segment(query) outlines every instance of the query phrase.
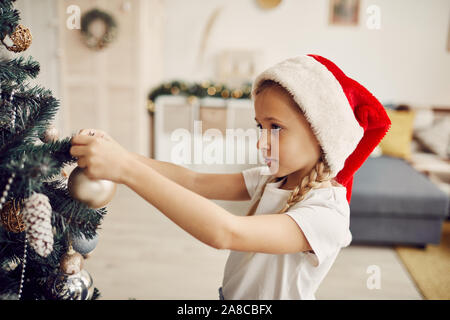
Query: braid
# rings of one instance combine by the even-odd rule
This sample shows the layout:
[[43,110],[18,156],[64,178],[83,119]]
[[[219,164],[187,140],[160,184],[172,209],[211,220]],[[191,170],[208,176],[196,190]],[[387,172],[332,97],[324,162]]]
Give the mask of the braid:
[[277,213],[283,213],[287,211],[290,207],[299,202],[303,200],[311,189],[317,188],[321,186],[323,182],[330,181],[330,170],[325,164],[323,160],[319,160],[310,172],[310,173],[303,178],[300,184],[293,190],[288,199],[286,204],[282,210]]
[[[312,169],[309,174],[304,177],[301,182],[291,193],[288,199],[286,204],[281,211],[277,213],[283,213],[287,211],[290,207],[304,199],[308,192],[312,189],[320,187],[322,183],[333,179],[330,176],[330,169],[325,163],[322,156],[320,159]],[[257,201],[255,201],[249,210],[247,216],[253,215],[261,199],[262,194],[267,184],[277,180],[277,178],[272,175],[265,183],[261,189],[260,194],[255,196],[259,197]]]

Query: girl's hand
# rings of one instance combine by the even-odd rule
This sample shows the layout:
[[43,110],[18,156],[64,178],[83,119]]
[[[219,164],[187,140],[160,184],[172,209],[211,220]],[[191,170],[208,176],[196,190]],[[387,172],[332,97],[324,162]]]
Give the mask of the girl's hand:
[[124,148],[105,132],[97,129],[81,129],[78,134],[72,137],[71,142],[70,154],[78,159],[78,166],[85,169],[86,176],[91,179],[103,179],[112,181],[117,183],[122,184],[124,180],[124,172],[132,157],[131,153]]

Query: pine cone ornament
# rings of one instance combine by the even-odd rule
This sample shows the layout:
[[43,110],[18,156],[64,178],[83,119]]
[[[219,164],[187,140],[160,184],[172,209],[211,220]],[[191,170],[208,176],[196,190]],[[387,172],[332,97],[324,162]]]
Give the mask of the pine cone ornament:
[[43,257],[47,257],[53,250],[53,237],[51,221],[52,209],[48,198],[45,194],[35,193],[25,201],[25,206],[23,212],[23,217],[25,226],[26,236],[30,245],[37,253]]

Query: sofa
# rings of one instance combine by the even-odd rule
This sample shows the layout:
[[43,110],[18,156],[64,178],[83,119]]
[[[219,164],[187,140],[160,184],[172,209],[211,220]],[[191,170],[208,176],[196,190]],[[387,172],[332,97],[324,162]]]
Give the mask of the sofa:
[[[368,158],[354,175],[352,194],[350,205],[350,228],[353,238],[352,243],[357,244],[392,245],[409,245],[421,248],[425,248],[427,244],[439,244],[441,239],[442,227],[443,222],[450,219],[449,215],[450,203],[448,190],[450,186],[447,181],[441,181],[437,184],[426,169],[433,168],[439,168],[441,174],[447,179],[450,173],[450,162],[447,154],[435,154],[421,142],[426,142],[425,130],[435,130],[436,118],[430,124],[430,129],[412,127],[413,133],[407,150],[412,152],[406,157],[385,154],[381,152]],[[417,113],[416,120],[420,120],[421,113]],[[436,166],[437,162],[441,166]],[[432,137],[428,140],[433,141]]]
[[350,228],[353,238],[352,243],[356,243],[387,245],[412,245],[422,248],[431,243],[436,244],[440,243],[442,224],[449,215],[449,197],[423,174],[415,169],[405,160],[398,158],[383,155],[379,157],[369,157],[355,174],[350,205]]

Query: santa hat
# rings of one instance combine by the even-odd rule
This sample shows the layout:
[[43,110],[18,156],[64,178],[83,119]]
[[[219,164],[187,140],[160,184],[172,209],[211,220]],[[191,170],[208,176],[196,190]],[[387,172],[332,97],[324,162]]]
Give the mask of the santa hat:
[[308,54],[287,59],[269,68],[258,75],[254,81],[251,94],[253,99],[258,88],[264,80],[272,80],[278,83],[289,92],[302,110],[312,129],[324,153],[325,159],[331,170],[331,177],[347,188],[347,200],[350,205],[354,174],[361,166],[389,130],[391,122],[382,104],[364,87],[354,80],[346,76],[333,62],[319,55]]

